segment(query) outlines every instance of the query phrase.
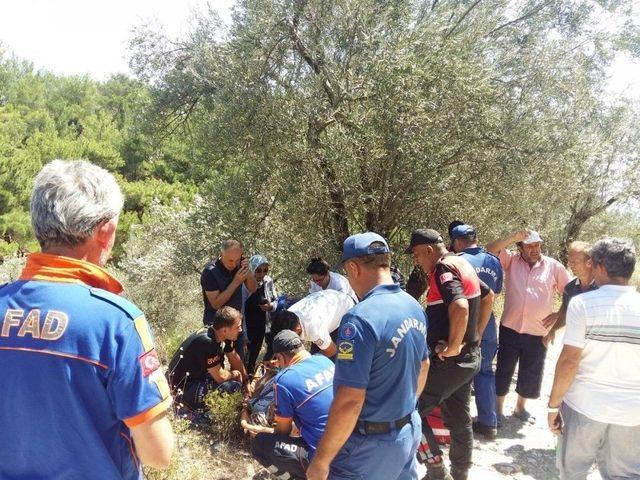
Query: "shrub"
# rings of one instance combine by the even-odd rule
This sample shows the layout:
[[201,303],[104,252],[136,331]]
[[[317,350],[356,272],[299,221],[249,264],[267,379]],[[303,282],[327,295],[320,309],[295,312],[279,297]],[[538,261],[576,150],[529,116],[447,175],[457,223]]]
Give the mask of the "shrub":
[[213,391],[206,395],[205,400],[205,404],[209,412],[212,424],[211,429],[214,437],[219,440],[224,441],[238,439],[242,434],[240,427],[240,416],[242,407],[243,399],[241,392],[230,394],[217,391]]
[[22,270],[26,261],[26,257],[20,257],[13,255],[15,256],[11,256],[5,257],[3,262],[0,262],[0,285],[6,283],[15,281],[19,277]]

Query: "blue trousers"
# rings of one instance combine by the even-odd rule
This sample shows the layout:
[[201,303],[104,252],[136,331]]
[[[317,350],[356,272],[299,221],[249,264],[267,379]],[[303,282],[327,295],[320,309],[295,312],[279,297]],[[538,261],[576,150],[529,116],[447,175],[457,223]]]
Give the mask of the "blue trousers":
[[481,349],[481,365],[479,373],[475,376],[473,381],[475,394],[475,400],[478,413],[477,421],[484,425],[495,428],[497,425],[496,406],[495,401],[496,394],[495,381],[495,374],[492,363],[497,351],[497,326],[493,314],[492,314],[483,335],[480,347]]
[[416,452],[421,436],[421,420],[416,410],[411,415],[411,421],[399,430],[393,430],[386,434],[366,435],[353,432],[332,463],[328,480],[418,480]]

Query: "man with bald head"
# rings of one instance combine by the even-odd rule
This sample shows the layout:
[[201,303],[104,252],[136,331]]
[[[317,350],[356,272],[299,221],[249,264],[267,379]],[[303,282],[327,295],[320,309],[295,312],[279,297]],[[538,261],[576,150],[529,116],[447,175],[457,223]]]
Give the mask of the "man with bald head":
[[[212,325],[215,317],[216,311],[225,306],[229,306],[240,312],[244,312],[243,303],[242,286],[244,284],[249,295],[255,292],[258,286],[255,277],[250,272],[248,259],[243,256],[243,245],[236,239],[228,238],[221,241],[220,257],[206,265],[201,274],[201,284],[204,307],[203,322],[206,327]],[[245,334],[243,326],[243,331],[236,344],[236,352],[244,359]]]

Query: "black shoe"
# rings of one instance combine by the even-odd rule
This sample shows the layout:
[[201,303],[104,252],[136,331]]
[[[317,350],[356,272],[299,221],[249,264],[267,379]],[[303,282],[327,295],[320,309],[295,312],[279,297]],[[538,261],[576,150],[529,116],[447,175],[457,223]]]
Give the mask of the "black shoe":
[[507,421],[506,417],[502,414],[497,414],[497,428],[500,428],[504,426],[507,422]]
[[422,480],[454,480],[452,476],[449,473],[443,461],[435,464],[426,464],[427,468],[427,472]]
[[490,440],[494,440],[497,436],[497,429],[475,421],[472,423],[472,427],[474,434],[482,435],[485,439]]
[[464,470],[458,470],[452,467],[451,472],[451,476],[453,480],[468,480],[468,471]]
[[514,411],[512,415],[524,423],[528,423],[532,424],[535,423],[536,419],[531,415],[529,411],[525,410],[523,410],[519,412]]

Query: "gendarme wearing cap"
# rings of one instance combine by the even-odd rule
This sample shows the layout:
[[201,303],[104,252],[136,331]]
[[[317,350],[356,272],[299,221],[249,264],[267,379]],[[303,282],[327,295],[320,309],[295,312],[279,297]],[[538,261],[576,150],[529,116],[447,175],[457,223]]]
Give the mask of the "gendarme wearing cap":
[[409,246],[405,250],[404,254],[410,254],[415,246],[420,245],[439,244],[443,243],[443,239],[439,232],[435,230],[431,229],[418,229],[412,232],[410,241]]
[[[390,270],[390,249],[385,239],[376,233],[367,232],[348,237],[344,242],[342,259],[350,284],[361,301],[350,309],[342,318],[339,331],[334,382],[335,398],[322,441],[307,472],[307,478],[342,478],[366,478],[370,480],[392,480],[400,478],[417,478],[416,451],[421,435],[421,421],[415,409],[417,397],[423,387],[428,365],[428,352],[426,344],[426,318],[422,307],[393,281]],[[355,426],[346,442],[341,433],[346,423]],[[335,446],[343,447],[335,454]]]
[[452,240],[461,238],[470,237],[476,237],[476,232],[473,226],[467,224],[463,224],[457,226],[453,228],[450,235]]
[[351,236],[346,239],[343,245],[342,263],[353,258],[365,256],[373,254],[381,254],[390,253],[389,247],[385,239],[381,236],[373,232],[365,232],[367,233],[356,234]]

